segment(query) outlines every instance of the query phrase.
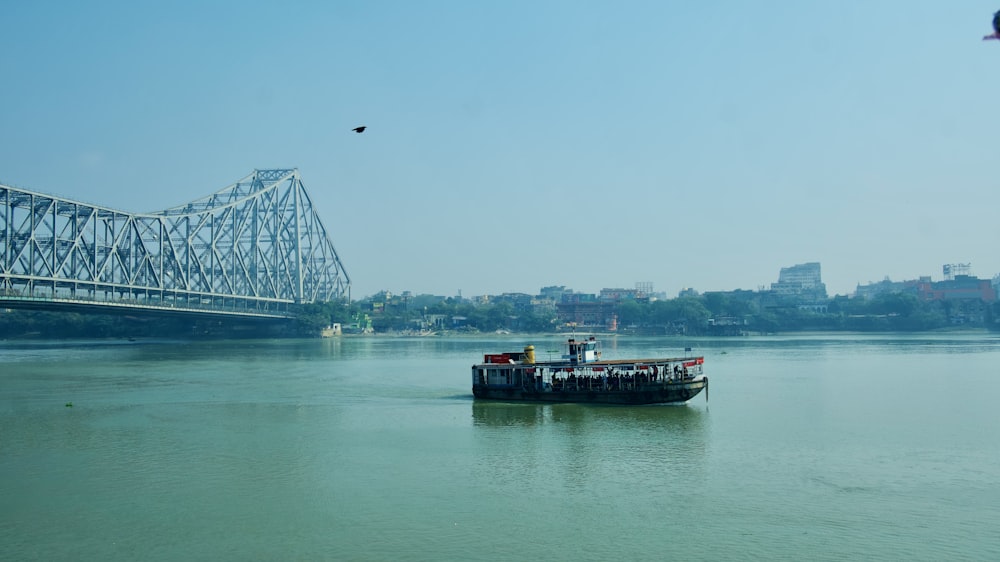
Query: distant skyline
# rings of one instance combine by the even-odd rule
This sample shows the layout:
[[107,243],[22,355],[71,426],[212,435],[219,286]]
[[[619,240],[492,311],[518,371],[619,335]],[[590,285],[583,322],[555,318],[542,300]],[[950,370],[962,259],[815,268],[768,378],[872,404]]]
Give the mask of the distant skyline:
[[[632,283],[606,286],[591,290],[581,290],[571,284],[548,284],[542,285],[532,290],[519,291],[503,290],[492,293],[483,293],[469,294],[463,291],[461,296],[467,298],[479,296],[521,293],[521,294],[538,295],[543,288],[561,286],[572,293],[597,294],[606,289],[637,289],[637,284],[645,284],[649,282],[638,280]],[[696,287],[684,287],[681,292],[686,289],[692,289],[699,293],[712,292],[728,292],[740,290],[749,290],[753,291],[770,290],[772,284],[779,281],[780,271],[775,273],[774,279],[759,284],[753,287],[735,287],[727,289],[700,290]],[[372,294],[354,296],[354,300],[360,300],[383,291],[396,295],[409,292],[415,295],[423,294],[447,297],[458,296],[458,292],[453,293],[443,292],[416,292],[404,287],[400,289],[381,289]],[[942,281],[946,279],[943,269],[944,265],[969,265],[967,264],[942,264],[935,273],[923,273],[903,278],[890,278],[892,282],[916,281],[924,277],[930,277],[932,281]],[[828,291],[828,296],[844,295],[849,296],[855,293],[857,286],[876,285],[886,280],[885,275],[884,277],[858,283],[848,291],[839,293]],[[651,294],[661,294],[665,293],[668,298],[674,298],[678,296],[678,292],[672,293],[659,288],[654,285]],[[976,275],[971,269],[967,274],[981,279],[992,280],[993,275],[987,276]],[[952,275],[965,275],[960,269]],[[803,264],[789,264],[785,267]],[[824,278],[823,284],[827,285]]]
[[781,267],[819,261],[829,294],[850,294],[859,283],[941,276],[943,263],[972,263],[971,273],[985,279],[1000,273],[1000,173],[1000,42],[981,41],[999,4],[977,1],[954,4],[933,1],[844,3],[767,2],[532,2],[474,3],[442,0],[429,2],[145,3],[127,2],[8,3],[0,24],[0,182],[137,213],[174,206],[224,188],[256,168],[297,167],[351,279],[354,299],[384,290],[445,295],[535,293],[543,286],[564,285],[582,293],[652,281],[657,292],[752,290],[776,281]]

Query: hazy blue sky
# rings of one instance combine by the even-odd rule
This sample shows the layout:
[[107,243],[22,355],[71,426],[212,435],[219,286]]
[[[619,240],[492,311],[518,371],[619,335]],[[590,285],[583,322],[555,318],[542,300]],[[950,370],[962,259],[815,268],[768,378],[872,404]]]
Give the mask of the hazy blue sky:
[[[860,282],[941,275],[941,264],[972,262],[972,274],[990,278],[1000,270],[1000,42],[982,42],[999,2],[884,1],[650,2],[504,1],[295,2],[5,2],[0,10],[0,182],[130,211],[153,211],[207,195],[260,168],[298,167],[352,280],[355,299],[384,289],[448,295],[538,291],[544,285],[565,285],[586,293],[650,280],[659,291],[754,289],[776,281],[780,267],[819,260],[830,293],[847,294]],[[349,130],[359,124],[370,128],[360,136]]]

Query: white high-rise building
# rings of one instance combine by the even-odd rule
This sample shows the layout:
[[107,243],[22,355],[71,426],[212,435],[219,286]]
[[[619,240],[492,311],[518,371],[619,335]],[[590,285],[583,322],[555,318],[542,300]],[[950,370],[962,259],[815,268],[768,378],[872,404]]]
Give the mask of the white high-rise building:
[[780,269],[779,282],[771,284],[771,290],[778,294],[799,297],[810,300],[827,298],[826,288],[821,279],[821,267],[819,262],[810,262]]

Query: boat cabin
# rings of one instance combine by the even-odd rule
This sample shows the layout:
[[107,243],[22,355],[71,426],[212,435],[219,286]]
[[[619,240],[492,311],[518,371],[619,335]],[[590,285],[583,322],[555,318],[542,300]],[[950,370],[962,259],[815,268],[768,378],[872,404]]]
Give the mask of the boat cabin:
[[599,360],[601,355],[599,348],[599,343],[593,335],[588,340],[580,341],[573,339],[568,339],[568,354],[561,356],[572,364],[588,363]]

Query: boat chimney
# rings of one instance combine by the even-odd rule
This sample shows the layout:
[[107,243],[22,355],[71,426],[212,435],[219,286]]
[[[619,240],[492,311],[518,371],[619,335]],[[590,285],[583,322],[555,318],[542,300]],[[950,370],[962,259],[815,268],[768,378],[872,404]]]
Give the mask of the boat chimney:
[[524,352],[525,362],[529,364],[535,364],[535,354],[533,345],[529,345],[524,348]]

